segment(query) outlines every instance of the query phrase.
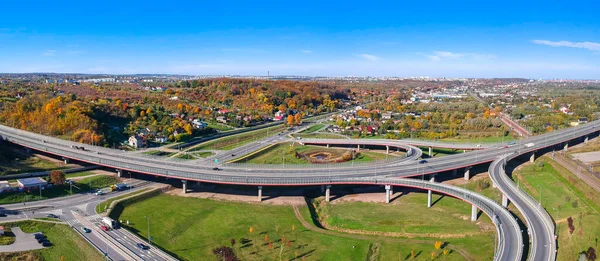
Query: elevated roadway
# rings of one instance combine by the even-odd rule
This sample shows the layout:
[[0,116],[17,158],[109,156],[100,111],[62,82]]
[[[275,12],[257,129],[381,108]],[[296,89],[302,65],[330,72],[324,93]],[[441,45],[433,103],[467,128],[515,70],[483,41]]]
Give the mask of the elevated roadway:
[[[517,145],[494,148],[430,159],[427,164],[408,164],[386,163],[380,165],[349,168],[321,169],[316,168],[311,170],[289,168],[283,169],[246,169],[227,167],[214,171],[210,166],[195,165],[191,163],[168,162],[138,157],[121,153],[113,153],[104,149],[96,151],[94,147],[78,144],[92,148],[92,150],[78,150],[71,147],[74,143],[40,135],[0,125],[0,134],[3,139],[23,146],[68,158],[118,169],[187,180],[227,184],[235,184],[265,186],[293,186],[347,184],[371,184],[411,186],[402,182],[415,182],[412,180],[391,178],[419,176],[464,168],[466,174],[471,166],[483,163],[505,161],[524,154],[535,156],[535,151],[555,146],[566,149],[569,141],[586,137],[592,133],[597,132],[600,121],[595,122],[522,140]],[[555,231],[544,222],[544,213],[523,206],[531,205],[523,194],[517,193],[510,188],[510,180],[501,180],[500,170],[495,168],[490,171],[494,182],[512,202],[522,202],[523,213],[530,228],[532,247],[530,255],[535,260],[554,260],[556,245],[549,240]],[[505,246],[497,252],[496,260],[520,260],[520,257]],[[467,194],[459,193],[456,197],[466,200]],[[517,242],[520,237],[511,238],[504,242]],[[509,224],[510,220],[500,220],[501,224]],[[486,206],[477,206],[482,209]],[[517,249],[523,249],[513,245]]]

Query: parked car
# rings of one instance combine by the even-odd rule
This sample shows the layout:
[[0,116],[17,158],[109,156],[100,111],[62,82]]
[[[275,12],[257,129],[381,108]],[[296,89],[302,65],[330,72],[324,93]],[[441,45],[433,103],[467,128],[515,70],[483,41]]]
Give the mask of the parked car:
[[45,237],[37,239],[37,242],[41,244],[44,242],[46,242],[49,240]]
[[49,214],[45,216],[48,218],[52,218],[59,219],[59,216],[58,216],[54,214]]
[[47,237],[43,234],[41,233],[38,233],[34,234],[34,238],[36,239],[45,238]]
[[139,249],[145,250],[149,249],[149,246],[145,245],[141,243],[138,243],[136,244]]
[[48,241],[44,241],[41,243],[43,247],[49,247],[53,245]]
[[80,228],[86,233],[91,233],[91,230],[90,229],[83,226]]

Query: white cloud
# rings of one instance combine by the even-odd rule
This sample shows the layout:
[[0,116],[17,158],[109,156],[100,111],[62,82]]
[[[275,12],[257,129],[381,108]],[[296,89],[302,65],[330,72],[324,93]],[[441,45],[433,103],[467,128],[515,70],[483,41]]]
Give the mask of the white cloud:
[[553,47],[565,47],[578,48],[585,49],[593,51],[600,51],[600,43],[590,42],[579,42],[563,41],[559,41],[537,40],[532,40],[531,42],[536,44],[552,46]]
[[56,50],[46,50],[41,54],[44,56],[55,56],[56,54]]
[[418,53],[416,54],[423,55],[432,61],[437,61],[453,59],[455,60],[465,58],[467,58],[479,60],[487,60],[492,59],[497,57],[494,55],[487,54],[469,53],[455,53],[447,51],[435,51],[431,53]]
[[306,54],[310,54],[313,52],[310,50],[302,50],[300,51]]
[[367,54],[360,54],[359,56],[364,59],[367,60],[372,61],[376,61],[380,59],[379,57],[373,55]]
[[442,58],[447,58],[456,59],[461,58],[465,56],[465,54],[458,53],[454,53],[446,51],[435,51],[434,54],[439,57]]

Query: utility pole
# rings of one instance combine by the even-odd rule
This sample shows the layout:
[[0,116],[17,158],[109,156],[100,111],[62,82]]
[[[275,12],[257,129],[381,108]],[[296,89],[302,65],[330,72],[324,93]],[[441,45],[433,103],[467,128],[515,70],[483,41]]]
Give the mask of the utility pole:
[[150,228],[150,218],[147,216],[144,217],[147,219],[148,237],[148,241],[149,245],[151,245],[151,241]]

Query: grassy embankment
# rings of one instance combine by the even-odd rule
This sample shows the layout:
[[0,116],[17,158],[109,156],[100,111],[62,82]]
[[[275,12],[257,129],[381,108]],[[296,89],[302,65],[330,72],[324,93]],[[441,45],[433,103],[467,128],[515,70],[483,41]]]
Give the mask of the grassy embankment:
[[244,145],[264,138],[273,135],[282,131],[287,127],[279,125],[277,126],[271,127],[239,134],[216,139],[211,141],[205,142],[193,147],[187,151],[212,150],[230,150]]

